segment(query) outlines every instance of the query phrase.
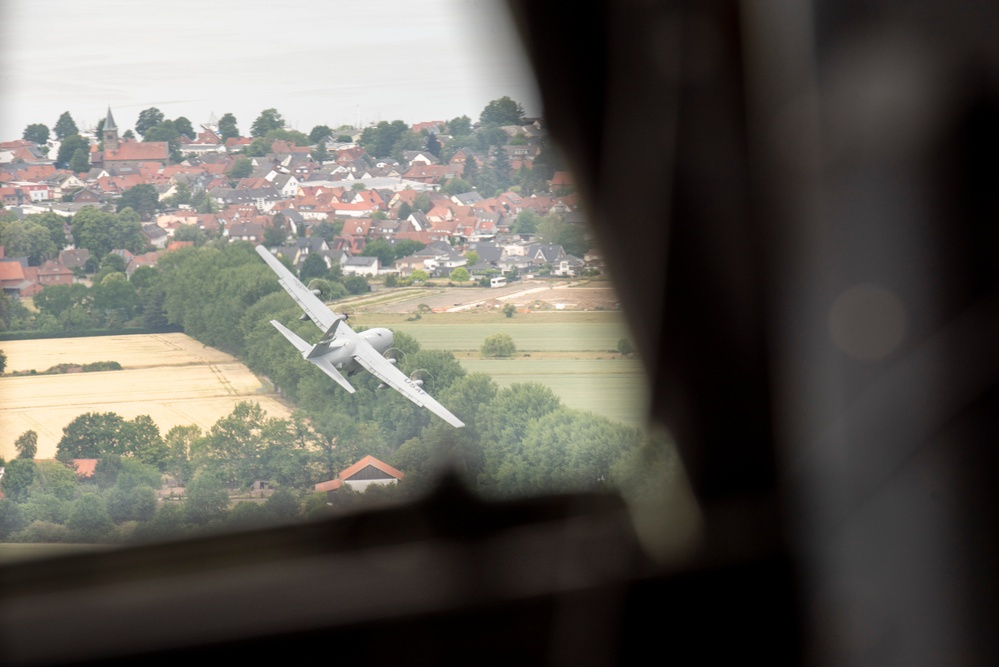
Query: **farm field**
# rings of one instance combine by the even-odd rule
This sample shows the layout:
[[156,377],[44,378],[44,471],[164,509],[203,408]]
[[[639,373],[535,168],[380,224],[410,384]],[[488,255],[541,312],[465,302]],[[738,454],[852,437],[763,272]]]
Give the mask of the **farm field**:
[[647,390],[640,363],[633,359],[533,359],[523,357],[505,360],[479,359],[462,360],[462,365],[470,372],[482,372],[490,375],[499,386],[505,387],[515,383],[534,382],[546,385],[556,393],[567,407],[592,412],[630,426],[644,427],[647,413]]
[[128,419],[147,413],[164,433],[176,425],[196,424],[206,429],[242,400],[255,399],[271,416],[286,417],[291,411],[263,387],[259,379],[231,355],[203,345],[183,334],[171,334],[9,341],[2,346],[8,357],[8,371],[45,370],[59,363],[89,363],[99,361],[118,361],[125,369],[120,371],[34,376],[7,376],[0,378],[0,454],[9,459],[16,455],[13,444],[18,435],[30,429],[38,433],[38,458],[53,458],[64,426],[82,413],[113,411]]
[[372,315],[353,317],[350,322],[370,326],[386,326],[413,336],[426,349],[466,350],[478,350],[487,336],[497,333],[506,333],[512,337],[519,352],[546,351],[595,351],[604,352],[616,350],[619,340],[629,336],[627,328],[618,313],[566,313],[519,314],[510,319],[496,313],[463,313],[427,315],[416,321],[406,321],[402,318]]

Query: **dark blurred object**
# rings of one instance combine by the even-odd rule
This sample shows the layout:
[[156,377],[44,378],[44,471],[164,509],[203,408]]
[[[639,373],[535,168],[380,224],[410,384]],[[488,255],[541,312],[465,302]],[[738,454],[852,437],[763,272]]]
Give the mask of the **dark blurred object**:
[[[787,554],[796,567],[806,660],[816,664],[996,664],[996,435],[999,234],[993,164],[998,146],[999,49],[994,37],[999,9],[992,3],[894,2],[577,2],[568,7],[513,0],[544,97],[547,118],[585,191],[591,214],[652,381],[654,417],[670,426],[677,438],[706,519],[704,557],[737,568],[751,545]],[[704,637],[726,638],[733,628],[722,621],[699,629]],[[569,30],[559,29],[567,13],[587,18]],[[794,608],[791,598],[767,600],[779,612]]]
[[653,386],[652,417],[674,431],[703,511],[704,537],[695,555],[667,566],[642,556],[621,505],[602,498],[554,498],[504,505],[479,504],[446,487],[426,503],[317,525],[7,568],[0,588],[3,640],[17,662],[222,656],[231,659],[328,655],[354,662],[605,664],[654,661],[706,664],[995,664],[995,565],[997,371],[996,220],[990,165],[998,147],[996,10],[990,3],[778,3],[511,0],[544,96],[546,119],[569,159],[615,277]]

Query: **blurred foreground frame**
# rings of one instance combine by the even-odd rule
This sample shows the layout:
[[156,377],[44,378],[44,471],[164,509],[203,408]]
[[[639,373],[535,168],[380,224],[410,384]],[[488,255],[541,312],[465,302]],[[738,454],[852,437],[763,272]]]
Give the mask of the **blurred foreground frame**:
[[423,502],[304,525],[6,567],[0,583],[0,657],[23,664],[177,659],[205,655],[239,660],[277,649],[282,657],[330,654],[364,664],[447,663],[616,664],[659,658],[683,663],[852,664],[996,664],[997,459],[999,299],[996,291],[999,242],[991,166],[999,152],[997,10],[987,3],[725,2],[590,1],[555,3],[510,1],[538,78],[550,128],[567,155],[612,272],[651,382],[653,420],[672,430],[703,514],[702,540],[684,559],[656,560],[642,550],[622,501],[602,496],[555,497],[496,503],[474,500],[449,481]]

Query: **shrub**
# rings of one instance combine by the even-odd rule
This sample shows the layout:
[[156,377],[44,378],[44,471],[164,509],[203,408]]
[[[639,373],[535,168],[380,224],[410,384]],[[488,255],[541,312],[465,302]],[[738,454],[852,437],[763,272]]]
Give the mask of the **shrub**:
[[617,349],[619,353],[626,356],[631,354],[635,351],[632,344],[627,338],[621,338],[618,343]]
[[507,334],[499,333],[488,336],[485,340],[481,348],[481,354],[485,357],[510,357],[515,354],[516,348],[513,339]]

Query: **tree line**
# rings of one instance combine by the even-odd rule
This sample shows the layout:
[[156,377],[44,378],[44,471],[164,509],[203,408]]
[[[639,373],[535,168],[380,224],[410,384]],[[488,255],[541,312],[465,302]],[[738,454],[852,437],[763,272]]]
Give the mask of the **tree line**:
[[[357,393],[347,395],[312,364],[307,364],[268,322],[275,318],[305,338],[315,338],[314,324],[297,320],[300,312],[247,242],[185,249],[167,255],[148,285],[160,293],[163,317],[203,343],[233,353],[258,374],[269,378],[284,396],[299,408],[289,420],[270,418],[255,403],[242,403],[205,433],[195,425],[174,427],[163,437],[148,416],[127,420],[112,413],[87,413],[67,425],[58,446],[57,462],[28,474],[33,461],[21,459],[11,462],[3,484],[8,497],[0,512],[9,539],[33,538],[23,533],[32,525],[68,539],[83,539],[82,525],[96,525],[102,540],[127,533],[136,539],[177,534],[207,525],[225,527],[231,519],[243,525],[272,516],[261,509],[228,510],[227,488],[245,488],[262,479],[281,488],[282,517],[329,511],[325,498],[310,497],[313,484],[330,478],[368,453],[404,470],[407,478],[395,488],[372,488],[370,498],[403,497],[424,491],[445,466],[458,470],[470,487],[486,495],[503,496],[612,488],[638,489],[650,470],[647,459],[664,449],[638,430],[587,412],[568,409],[548,387],[530,382],[501,388],[486,374],[467,372],[449,351],[423,350],[413,338],[397,331],[395,339],[404,373],[420,372],[433,395],[468,424],[456,430],[392,391],[378,389],[378,380],[364,373],[351,378]],[[186,485],[186,502],[147,506],[152,479],[165,472]],[[53,468],[75,458],[99,458],[97,481],[69,483],[69,476]],[[337,504],[348,507],[359,501],[355,494],[344,489]],[[56,493],[49,480],[66,478],[66,489]],[[78,522],[68,523],[80,504]],[[131,471],[117,484],[122,470]],[[103,520],[102,506],[111,522]]]

